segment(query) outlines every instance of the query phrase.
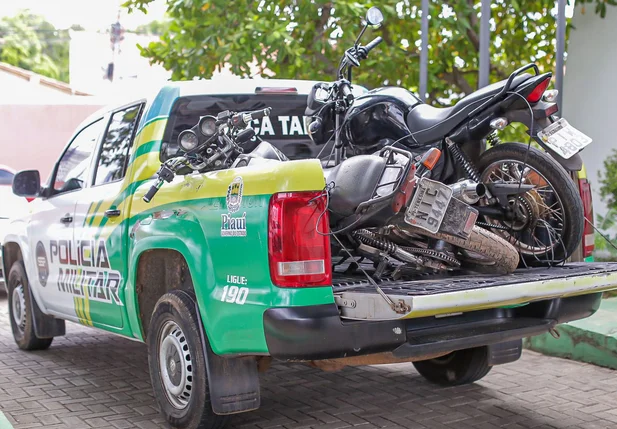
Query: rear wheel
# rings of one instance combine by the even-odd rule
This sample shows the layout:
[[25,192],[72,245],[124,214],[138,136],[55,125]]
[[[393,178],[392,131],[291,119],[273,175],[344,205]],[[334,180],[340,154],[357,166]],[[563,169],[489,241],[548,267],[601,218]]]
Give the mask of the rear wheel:
[[148,329],[149,369],[154,392],[163,415],[173,428],[220,429],[227,423],[228,417],[214,414],[209,397],[209,389],[201,333],[193,294],[185,291],[172,291],[162,296],[157,303]]
[[422,361],[412,362],[416,369],[424,378],[431,382],[444,386],[452,386],[469,384],[479,380],[488,374],[492,367],[488,363],[488,351],[487,347],[474,348],[456,351],[444,356],[438,358]]
[[14,339],[20,349],[25,350],[43,350],[49,348],[54,338],[37,338],[34,326],[32,305],[29,288],[29,284],[23,263],[19,260],[13,264],[10,270],[7,281],[8,289],[9,311],[10,321]]
[[565,170],[550,156],[532,147],[519,143],[504,143],[496,146],[485,152],[480,158],[477,164],[482,183],[486,185],[493,183],[502,183],[534,185],[533,189],[521,194],[508,196],[508,202],[513,216],[513,220],[500,220],[487,217],[486,222],[494,226],[493,231],[505,238],[516,247],[527,265],[541,265],[560,262],[568,258],[581,242],[584,228],[584,216],[582,202],[576,186]]

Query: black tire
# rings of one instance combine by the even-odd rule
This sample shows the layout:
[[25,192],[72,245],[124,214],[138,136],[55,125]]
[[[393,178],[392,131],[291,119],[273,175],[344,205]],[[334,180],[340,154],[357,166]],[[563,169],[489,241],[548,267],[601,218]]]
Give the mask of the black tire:
[[[490,165],[501,161],[510,160],[524,163],[538,172],[550,183],[561,203],[563,210],[563,225],[560,237],[562,242],[553,246],[552,250],[534,255],[527,253],[518,248],[526,265],[537,266],[564,261],[573,253],[581,242],[584,230],[584,213],[581,198],[578,190],[572,179],[560,164],[553,158],[547,154],[533,147],[520,143],[504,143],[496,146],[483,153],[477,164],[481,177]],[[503,230],[504,237],[509,236],[512,243],[517,247],[514,237]]]
[[[223,428],[228,420],[228,416],[214,415],[209,396],[209,390],[203,345],[200,330],[199,319],[196,313],[195,298],[191,292],[181,291],[172,291],[162,296],[157,303],[152,316],[148,331],[147,342],[149,354],[149,369],[154,392],[161,411],[169,424],[174,428],[217,429]],[[167,385],[174,389],[178,389],[183,392],[175,395],[165,384],[164,378],[168,378]],[[165,369],[160,364],[161,354],[167,355]]]
[[416,369],[424,378],[433,383],[445,386],[455,386],[473,383],[479,380],[488,374],[492,367],[488,365],[488,351],[487,347],[477,347],[479,348],[466,349],[453,352],[439,358],[424,361],[412,362]]
[[20,349],[29,351],[38,350],[44,350],[50,347],[54,338],[38,338],[35,333],[34,324],[32,317],[33,313],[28,281],[25,269],[22,261],[16,261],[11,268],[7,279],[8,293],[9,314],[14,340]]

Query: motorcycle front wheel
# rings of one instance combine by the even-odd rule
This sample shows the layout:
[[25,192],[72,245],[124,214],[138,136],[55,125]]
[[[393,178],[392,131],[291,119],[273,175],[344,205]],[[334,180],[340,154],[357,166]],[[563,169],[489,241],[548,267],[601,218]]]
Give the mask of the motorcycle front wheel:
[[535,266],[555,264],[565,261],[574,251],[580,243],[583,235],[585,221],[582,203],[577,187],[562,166],[550,156],[535,148],[521,143],[504,143],[496,146],[483,153],[477,164],[481,180],[483,184],[500,183],[534,185],[534,188],[524,193],[508,196],[508,203],[513,219],[507,220],[485,217],[484,219],[489,229],[507,239],[519,252],[524,265]]

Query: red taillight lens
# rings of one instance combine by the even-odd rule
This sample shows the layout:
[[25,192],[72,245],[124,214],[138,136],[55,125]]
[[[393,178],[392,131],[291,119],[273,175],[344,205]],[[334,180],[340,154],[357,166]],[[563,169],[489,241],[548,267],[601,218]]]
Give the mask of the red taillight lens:
[[276,286],[285,287],[299,287],[328,286],[332,284],[332,273],[329,236],[324,234],[329,233],[329,217],[326,208],[326,200],[321,191],[312,192],[279,193],[272,196],[269,209],[269,252],[271,280]]
[[529,103],[535,103],[539,102],[547,88],[550,82],[550,78],[547,78],[538,84],[533,90],[526,98]]
[[[587,179],[579,179],[579,190],[583,204],[584,214],[585,218],[592,222],[594,221],[593,214],[592,195],[591,186]],[[595,236],[593,226],[586,219],[585,223],[583,241],[583,255],[585,258],[592,256],[595,245]]]

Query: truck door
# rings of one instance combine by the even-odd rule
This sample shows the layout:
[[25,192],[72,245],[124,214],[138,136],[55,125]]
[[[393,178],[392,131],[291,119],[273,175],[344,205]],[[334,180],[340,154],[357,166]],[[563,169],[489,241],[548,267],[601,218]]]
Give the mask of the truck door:
[[73,230],[75,219],[75,205],[83,197],[90,173],[93,155],[104,126],[102,117],[83,128],[76,134],[65,150],[55,167],[49,183],[48,197],[38,202],[40,208],[33,215],[27,228],[30,245],[30,258],[35,263],[30,265],[37,272],[29,273],[30,283],[36,286],[38,295],[42,300],[45,308],[68,318],[75,319],[74,300],[81,292],[77,283],[78,253],[73,240]]
[[126,217],[128,213],[126,205],[130,198],[128,182],[124,180],[127,168],[129,150],[132,144],[143,104],[135,104],[111,112],[109,123],[96,153],[91,186],[83,194],[76,206],[75,215],[75,240],[82,250],[81,268],[88,293],[77,307],[83,318],[91,325],[103,328],[121,329],[124,325],[125,308],[124,287],[127,275],[127,259],[128,235]]

